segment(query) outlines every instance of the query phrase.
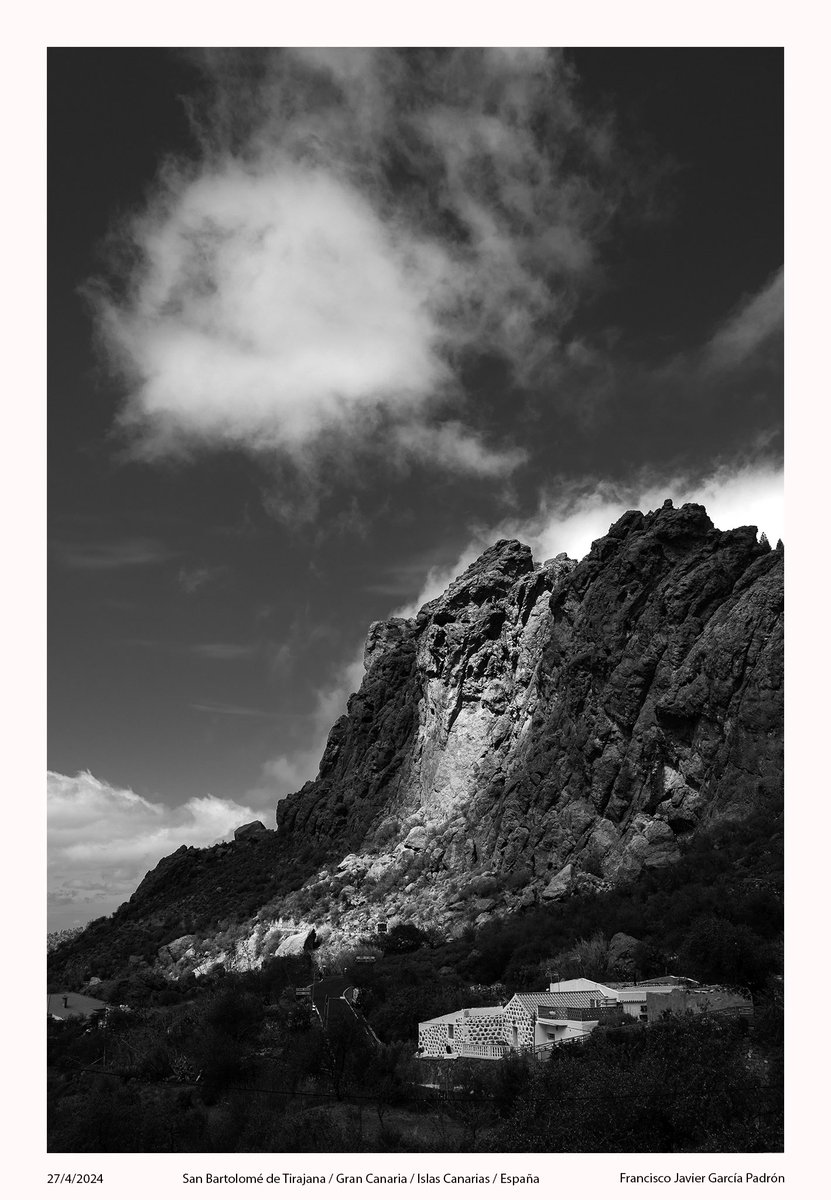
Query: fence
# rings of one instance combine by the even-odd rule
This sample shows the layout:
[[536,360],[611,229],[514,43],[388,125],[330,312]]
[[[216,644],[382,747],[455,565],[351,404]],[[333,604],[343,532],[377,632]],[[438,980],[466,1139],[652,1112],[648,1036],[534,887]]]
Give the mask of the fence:
[[499,1059],[510,1053],[510,1047],[503,1043],[460,1043],[457,1048],[458,1054],[464,1057],[472,1057],[488,1059]]
[[597,1007],[576,1007],[561,1005],[540,1005],[538,1009],[538,1019],[581,1021],[597,1021],[602,1019],[608,1018],[600,1015],[612,1013],[616,1010]]

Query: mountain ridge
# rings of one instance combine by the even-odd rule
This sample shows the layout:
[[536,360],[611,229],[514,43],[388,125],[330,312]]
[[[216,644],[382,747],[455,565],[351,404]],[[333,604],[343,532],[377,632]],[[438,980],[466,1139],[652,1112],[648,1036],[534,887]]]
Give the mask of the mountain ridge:
[[[169,973],[215,965],[259,965],[288,938],[316,926],[333,948],[370,938],[380,921],[429,925],[442,937],[458,937],[467,926],[576,894],[613,888],[678,860],[696,830],[752,814],[759,805],[782,804],[782,552],[757,541],[755,526],[718,532],[701,505],[668,503],[651,513],[626,512],[578,563],[562,554],[539,565],[519,541],[499,541],[414,616],[375,622],[367,632],[364,680],[329,734],[317,778],[278,802],[276,832],[199,852],[182,848],[147,875],[118,919],[160,914],[185,876],[200,913],[177,913],[180,936],[156,951],[155,963]],[[257,901],[232,938],[200,937],[199,923],[213,923],[208,893],[238,878],[241,869],[258,881]],[[213,911],[241,916],[216,891]]]

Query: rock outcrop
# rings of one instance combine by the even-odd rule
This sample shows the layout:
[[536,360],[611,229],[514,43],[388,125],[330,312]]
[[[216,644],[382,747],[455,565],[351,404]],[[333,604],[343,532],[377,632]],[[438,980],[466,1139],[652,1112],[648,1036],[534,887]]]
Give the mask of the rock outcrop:
[[268,831],[263,822],[259,820],[255,820],[236,828],[234,832],[234,837],[235,841],[248,840],[268,836]]
[[[78,963],[111,942],[113,956],[158,938],[158,966],[172,974],[220,965],[234,970],[324,939],[328,950],[373,937],[380,923],[407,922],[455,936],[468,925],[634,880],[643,872],[673,863],[697,829],[781,805],[783,756],[783,552],[757,540],[755,527],[718,532],[699,504],[624,514],[579,564],[562,554],[540,565],[516,540],[496,543],[415,617],[376,622],[367,633],[364,681],[331,731],[316,779],[278,803],[276,833],[255,822],[237,830],[233,842],[203,850],[182,847],[159,864],[106,926],[78,939]],[[627,946],[620,946],[621,969],[628,969]]]
[[562,555],[539,566],[518,541],[498,542],[414,618],[375,623],[367,637],[365,681],[330,734],[317,779],[278,805],[278,842],[290,854],[293,844],[310,841],[347,860],[317,878],[352,884],[363,901],[385,900],[388,916],[429,915],[432,923],[452,925],[476,906],[452,903],[474,881],[490,872],[506,904],[554,901],[574,891],[610,886],[677,859],[685,841],[700,824],[747,813],[758,803],[782,795],[783,553],[758,542],[754,526],[717,532],[702,506],[669,504],[653,513],[626,512],[579,564]]

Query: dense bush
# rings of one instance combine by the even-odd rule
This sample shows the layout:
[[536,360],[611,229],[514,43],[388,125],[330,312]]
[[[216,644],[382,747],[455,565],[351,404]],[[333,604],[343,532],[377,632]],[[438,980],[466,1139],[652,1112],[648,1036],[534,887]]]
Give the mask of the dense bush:
[[514,1152],[595,1152],[677,1153],[706,1149],[719,1152],[777,1151],[782,1149],[782,1111],[781,1078],[776,1070],[760,1070],[745,1023],[740,1020],[720,1020],[702,1014],[661,1020],[653,1026],[603,1035],[553,1055],[548,1063],[534,1071],[528,1085],[522,1089],[504,1125],[491,1134],[488,1148]]

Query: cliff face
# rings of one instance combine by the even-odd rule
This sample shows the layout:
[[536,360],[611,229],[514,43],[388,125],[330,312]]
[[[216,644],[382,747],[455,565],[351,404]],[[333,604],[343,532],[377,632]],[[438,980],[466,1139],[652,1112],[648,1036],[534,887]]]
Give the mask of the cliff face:
[[676,859],[695,829],[781,803],[783,756],[783,552],[758,544],[754,527],[718,532],[700,505],[667,505],[653,513],[626,512],[579,564],[562,555],[539,566],[521,543],[504,540],[487,551],[439,597],[412,618],[375,623],[368,632],[363,684],[330,734],[317,778],[277,805],[277,833],[245,827],[234,842],[204,850],[182,848],[161,862],[114,917],[81,937],[72,953],[87,967],[105,947],[111,959],[137,952],[171,975],[221,962],[230,967],[257,967],[292,937],[306,944],[312,924],[332,948],[373,935],[377,921],[408,921],[454,937],[468,925],[578,892],[609,888]]
[[337,871],[321,873],[320,879],[348,882],[349,902],[386,897],[388,915],[451,924],[472,906],[481,913],[629,880],[645,867],[671,862],[698,824],[748,812],[762,800],[782,794],[783,555],[758,544],[754,527],[718,532],[700,505],[667,506],[653,513],[627,512],[579,565],[563,555],[540,566],[518,542],[499,542],[414,618],[374,624],[367,639],[363,685],[330,735],[318,778],[278,806],[279,842],[288,849],[312,841],[332,853],[348,852]]

